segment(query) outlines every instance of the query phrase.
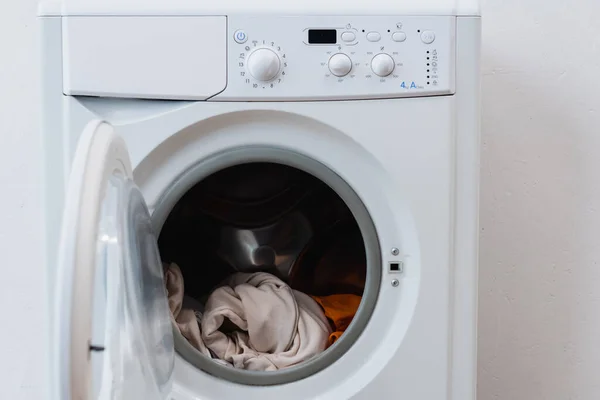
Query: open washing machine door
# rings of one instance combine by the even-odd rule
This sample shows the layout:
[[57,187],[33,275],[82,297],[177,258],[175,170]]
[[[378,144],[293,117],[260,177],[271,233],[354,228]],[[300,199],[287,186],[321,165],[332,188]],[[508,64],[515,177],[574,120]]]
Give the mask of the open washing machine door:
[[55,398],[63,400],[98,399],[165,399],[170,391],[174,362],[174,348],[170,316],[160,257],[147,206],[141,193],[132,181],[132,171],[125,143],[109,124],[99,121],[88,123],[79,141],[71,170],[66,197],[59,253],[52,356],[52,372]]

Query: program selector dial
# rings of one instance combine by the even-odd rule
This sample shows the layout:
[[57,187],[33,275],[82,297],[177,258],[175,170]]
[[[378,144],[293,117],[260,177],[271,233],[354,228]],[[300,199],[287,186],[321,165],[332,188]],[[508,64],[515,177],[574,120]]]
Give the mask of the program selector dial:
[[330,72],[334,75],[338,77],[342,77],[347,75],[351,71],[352,67],[352,62],[350,58],[345,54],[341,53],[337,53],[332,56],[329,60],[328,65]]
[[386,77],[394,71],[395,65],[394,59],[389,55],[385,53],[381,53],[372,58],[371,65],[372,71],[377,75],[381,77]]
[[257,80],[263,82],[267,82],[273,80],[278,76],[281,69],[281,60],[278,54],[274,51],[268,48],[258,48],[249,55],[246,63],[246,67],[251,76]]

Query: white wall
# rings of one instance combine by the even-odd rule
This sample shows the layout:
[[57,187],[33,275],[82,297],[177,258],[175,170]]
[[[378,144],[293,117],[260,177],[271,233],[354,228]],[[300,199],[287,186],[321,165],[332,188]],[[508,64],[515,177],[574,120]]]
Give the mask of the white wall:
[[596,0],[487,0],[484,4],[483,148],[481,232],[479,355],[479,400],[600,400],[600,2]]
[[41,218],[40,159],[40,142],[37,130],[38,94],[38,70],[35,17],[36,5],[34,0],[3,1],[3,9],[0,18],[0,254],[2,261],[0,265],[0,399],[22,400],[44,400],[44,365],[40,358],[44,350],[41,343],[46,334],[42,322],[42,302],[43,278],[40,222]]
[[[480,299],[479,400],[595,400],[600,398],[600,172],[600,84],[600,3],[594,0],[486,0],[484,4],[483,110],[482,231]],[[38,80],[34,0],[9,1],[0,19],[0,210],[0,252],[3,258],[0,314],[2,318],[0,354],[0,399],[44,399],[44,385],[42,363],[42,279],[39,220],[41,204],[39,182],[40,152],[36,113]]]

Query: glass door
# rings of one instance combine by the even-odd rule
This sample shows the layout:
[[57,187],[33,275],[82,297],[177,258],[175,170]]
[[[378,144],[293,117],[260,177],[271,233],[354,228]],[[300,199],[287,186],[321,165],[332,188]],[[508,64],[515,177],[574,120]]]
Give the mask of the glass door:
[[67,400],[92,399],[165,399],[170,391],[174,360],[174,348],[171,324],[162,267],[148,209],[141,193],[132,180],[132,171],[125,143],[110,124],[100,121],[93,121],[88,124],[80,138],[70,173],[62,225],[55,299],[56,316],[54,337],[55,342],[51,352],[53,393],[56,399]]

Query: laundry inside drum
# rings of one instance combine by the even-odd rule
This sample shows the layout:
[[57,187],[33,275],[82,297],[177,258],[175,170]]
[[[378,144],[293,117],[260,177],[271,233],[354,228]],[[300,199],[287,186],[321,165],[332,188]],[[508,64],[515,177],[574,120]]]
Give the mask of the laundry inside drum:
[[[365,328],[352,323],[360,312],[368,273],[364,236],[352,210],[328,183],[302,170],[276,163],[248,163],[223,169],[201,180],[181,197],[165,221],[159,236],[159,247],[165,270],[166,284],[175,332],[185,338],[186,344],[176,350],[186,354],[186,359],[203,369],[211,367],[206,361],[238,371],[273,373],[301,366],[327,354],[342,342],[348,332]],[[356,331],[350,339],[355,340],[361,333]]]

